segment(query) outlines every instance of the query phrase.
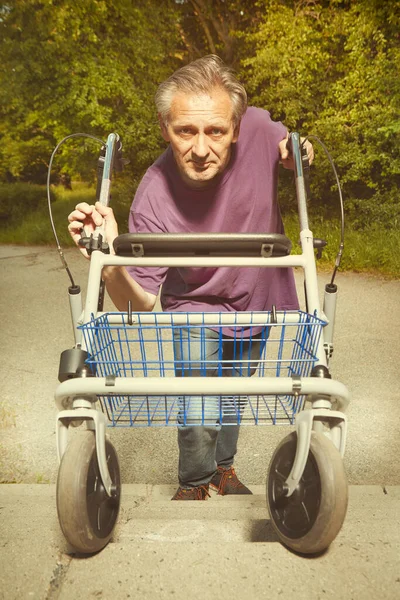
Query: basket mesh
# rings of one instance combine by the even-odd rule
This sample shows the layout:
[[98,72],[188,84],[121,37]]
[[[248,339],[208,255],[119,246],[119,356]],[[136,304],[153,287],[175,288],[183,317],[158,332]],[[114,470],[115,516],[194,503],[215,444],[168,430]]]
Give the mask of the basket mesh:
[[[87,362],[96,376],[137,377],[277,377],[308,376],[317,360],[316,351],[324,322],[310,314],[300,311],[278,312],[278,323],[271,323],[271,313],[266,313],[174,313],[106,313],[82,326],[85,344],[89,354]],[[166,394],[162,396],[112,395],[98,396],[112,426],[134,426],[201,425],[218,422],[224,425],[247,424],[292,424],[295,416],[304,406],[304,397],[294,395],[280,396],[267,394],[239,396],[206,396],[202,395],[180,396],[168,392],[168,383],[166,380]]]

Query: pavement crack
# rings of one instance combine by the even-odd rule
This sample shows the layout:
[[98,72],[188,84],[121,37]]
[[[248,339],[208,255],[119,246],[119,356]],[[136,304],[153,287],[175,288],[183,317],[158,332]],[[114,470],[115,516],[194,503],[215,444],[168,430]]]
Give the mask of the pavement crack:
[[147,503],[147,497],[143,496],[136,499],[131,503],[129,507],[121,507],[119,522],[124,525],[136,517],[134,513],[137,508],[142,506]]
[[32,252],[34,253],[22,254],[18,254],[0,257],[0,260],[8,260],[13,259],[26,258],[29,260],[36,262],[38,257],[40,253],[38,252]]
[[45,600],[57,600],[61,592],[62,586],[65,578],[69,569],[69,567],[73,557],[65,554],[60,554],[59,559],[58,559],[51,578]]

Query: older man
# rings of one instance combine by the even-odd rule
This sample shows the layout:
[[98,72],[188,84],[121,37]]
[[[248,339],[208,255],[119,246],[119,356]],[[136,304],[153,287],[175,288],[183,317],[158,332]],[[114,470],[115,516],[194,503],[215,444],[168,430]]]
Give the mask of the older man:
[[[281,123],[273,122],[267,111],[247,106],[246,91],[230,70],[218,57],[211,55],[197,60],[180,69],[160,85],[155,97],[162,135],[170,146],[147,171],[137,190],[130,212],[129,225],[130,232],[175,233],[283,233],[283,227],[277,201],[278,162],[291,169],[291,160],[286,149],[287,130]],[[116,307],[125,311],[129,299],[135,311],[149,311],[153,309],[159,289],[162,284],[161,301],[164,311],[266,311],[274,305],[279,309],[296,309],[298,305],[293,276],[290,269],[226,267],[214,268],[134,268],[106,267],[103,274],[108,292]],[[251,494],[250,490],[239,481],[233,467],[239,432],[238,425],[222,426],[214,423],[195,427],[183,426],[178,428],[179,457],[179,486],[173,500],[207,500],[210,486],[221,494]],[[118,232],[112,209],[97,205],[79,204],[69,216],[69,231],[77,244],[83,226],[88,234],[104,220],[109,248]],[[209,331],[208,347],[211,354],[218,345],[214,332]],[[312,146],[308,143],[307,152],[312,160]]]

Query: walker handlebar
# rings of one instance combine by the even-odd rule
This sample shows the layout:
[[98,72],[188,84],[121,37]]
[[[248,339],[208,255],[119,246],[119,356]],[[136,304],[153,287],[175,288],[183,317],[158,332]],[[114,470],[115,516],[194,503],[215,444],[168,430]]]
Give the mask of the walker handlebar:
[[121,171],[123,167],[122,150],[122,143],[118,134],[112,133],[108,136],[105,148],[103,148],[99,158],[98,169],[98,201],[105,206],[108,206],[110,199],[111,178],[113,169],[117,171]]
[[294,167],[296,191],[300,224],[300,230],[309,229],[308,219],[307,204],[306,178],[308,174],[309,164],[306,150],[301,146],[300,135],[296,132],[292,132],[289,136],[287,144],[287,148],[292,155],[294,160]]
[[[122,170],[124,162],[122,158],[122,144],[118,134],[112,133],[108,135],[106,144],[102,147],[98,162],[97,176],[98,176],[96,195],[96,200],[100,202],[103,206],[108,206],[110,201],[111,179],[113,170],[120,171]],[[104,225],[98,227],[90,236],[85,236],[82,232],[82,236],[79,242],[80,246],[85,248],[90,256],[94,250],[99,250],[105,253],[109,253],[109,248],[108,244],[105,240]]]

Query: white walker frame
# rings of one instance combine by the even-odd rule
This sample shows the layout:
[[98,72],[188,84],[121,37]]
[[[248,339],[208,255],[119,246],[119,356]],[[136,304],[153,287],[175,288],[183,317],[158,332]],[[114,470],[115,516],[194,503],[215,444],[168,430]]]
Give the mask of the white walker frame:
[[[68,426],[85,421],[88,428],[95,430],[97,455],[102,482],[108,495],[112,495],[114,491],[106,460],[105,441],[107,420],[104,414],[96,409],[97,395],[117,394],[122,395],[171,394],[190,395],[201,389],[203,394],[225,395],[234,394],[262,394],[305,395],[312,406],[296,414],[297,447],[293,466],[285,485],[285,491],[288,496],[294,492],[303,474],[308,456],[312,431],[324,432],[343,456],[345,451],[347,428],[347,420],[344,412],[349,401],[349,392],[343,384],[330,378],[313,377],[205,378],[173,378],[117,377],[111,382],[105,377],[79,377],[62,382],[57,388],[55,395],[56,403],[60,411],[57,417],[57,451],[60,462],[67,445]],[[124,257],[106,254],[96,250],[91,257],[85,306],[83,312],[80,294],[71,298],[71,313],[74,327],[76,347],[86,349],[81,333],[77,326],[88,323],[92,317],[98,317],[99,285],[104,266],[183,267],[299,267],[304,273],[308,312],[328,324],[323,328],[316,352],[318,365],[327,367],[331,351],[336,305],[326,292],[323,311],[320,306],[318,290],[317,274],[312,233],[308,228],[306,201],[301,163],[296,159],[295,166],[297,195],[299,207],[301,254],[281,257],[168,257]],[[231,314],[221,315],[221,324],[229,323]]]

